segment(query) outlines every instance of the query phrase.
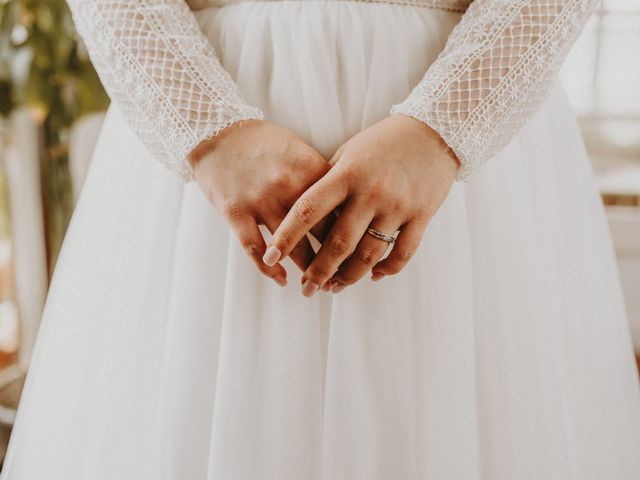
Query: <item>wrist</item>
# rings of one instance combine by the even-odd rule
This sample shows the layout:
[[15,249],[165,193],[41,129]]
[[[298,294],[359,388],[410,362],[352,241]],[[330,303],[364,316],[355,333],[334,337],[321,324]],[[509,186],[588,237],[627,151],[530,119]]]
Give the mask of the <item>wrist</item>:
[[449,145],[441,136],[438,132],[431,127],[425,123],[425,125],[430,132],[431,136],[439,146],[442,152],[455,163],[457,171],[462,165],[462,163],[454,151]]
[[438,151],[453,162],[457,171],[462,165],[462,164],[455,152],[441,136],[438,132],[425,122],[414,117],[400,113],[395,113],[390,116],[402,117],[404,121],[417,128],[417,130],[426,135],[430,142],[437,147]]
[[235,122],[227,126],[220,130],[213,136],[202,140],[187,154],[186,159],[189,163],[194,171],[197,165],[201,160],[204,157],[213,152],[220,147],[220,145],[230,138],[241,132],[246,133],[244,130],[256,123],[261,123],[263,120],[255,119],[247,119]]

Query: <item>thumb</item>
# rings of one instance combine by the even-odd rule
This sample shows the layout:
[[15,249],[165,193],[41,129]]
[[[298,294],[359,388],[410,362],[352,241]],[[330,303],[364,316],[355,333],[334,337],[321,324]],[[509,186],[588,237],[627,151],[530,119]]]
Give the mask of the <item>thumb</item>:
[[343,152],[346,144],[342,144],[336,151],[328,162],[331,167],[333,167],[338,161],[342,155]]

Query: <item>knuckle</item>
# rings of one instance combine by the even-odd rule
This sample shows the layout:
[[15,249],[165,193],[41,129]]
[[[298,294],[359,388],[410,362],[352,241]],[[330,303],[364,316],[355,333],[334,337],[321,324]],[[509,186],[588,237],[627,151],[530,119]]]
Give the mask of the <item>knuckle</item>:
[[377,179],[367,188],[365,198],[367,202],[375,203],[379,203],[384,200],[387,201],[390,197],[392,192],[389,191],[389,187],[387,183],[384,179]]
[[284,229],[279,235],[275,243],[282,249],[287,249],[290,247],[293,249],[297,248],[299,243],[293,246],[293,238],[291,233],[289,229]]
[[351,168],[343,163],[341,164],[333,164],[331,167],[331,173],[336,182],[340,182],[345,185],[349,192],[354,191],[354,186],[357,185],[357,182],[352,168]]
[[301,224],[306,225],[310,224],[314,217],[316,213],[317,209],[314,202],[306,198],[302,197],[293,205],[293,213],[297,221]]
[[248,210],[244,204],[239,200],[234,198],[232,199],[228,199],[224,201],[221,207],[222,214],[228,221],[232,223],[238,220],[247,215]]
[[363,248],[358,248],[355,253],[355,256],[360,262],[369,267],[373,266],[376,262],[379,255],[377,250],[369,248]]
[[408,262],[413,256],[415,252],[413,249],[402,248],[397,252],[398,260],[403,264]]
[[346,165],[346,163],[342,163],[340,166],[340,170],[339,177],[349,188],[353,188],[359,185],[362,181],[362,176],[359,169],[352,166],[341,167],[342,165]]
[[353,285],[359,279],[354,274],[347,272],[343,272],[340,274],[340,278],[339,283],[346,286]]
[[307,273],[307,277],[313,281],[318,284],[325,281],[325,279],[329,278],[333,272],[330,269],[327,265],[323,264],[319,264],[315,265],[312,265],[309,269]]
[[261,206],[265,199],[270,199],[274,197],[275,188],[268,182],[264,181],[261,185],[257,186],[242,185],[240,194],[244,204],[253,208]]
[[290,191],[294,186],[294,181],[293,176],[289,173],[282,173],[271,179],[271,183],[275,191]]
[[396,196],[388,200],[389,207],[392,213],[397,214],[405,211],[407,207],[407,200],[402,197]]
[[248,241],[245,243],[243,243],[243,247],[248,256],[254,258],[261,257],[262,255],[262,250],[261,246],[252,241]]
[[346,236],[342,234],[338,233],[334,233],[329,236],[326,244],[330,251],[334,254],[341,256],[345,256],[350,250],[350,244]]
[[413,218],[417,221],[424,223],[428,222],[431,217],[432,217],[433,213],[433,209],[428,206],[423,206],[419,208],[418,208],[414,214]]
[[395,261],[390,264],[388,269],[390,274],[395,274],[401,271],[403,267],[407,264],[414,255],[414,251],[409,249],[399,249],[395,254]]
[[300,152],[297,156],[297,161],[304,167],[308,167],[308,166],[313,164],[317,161],[317,157],[312,153],[308,151]]

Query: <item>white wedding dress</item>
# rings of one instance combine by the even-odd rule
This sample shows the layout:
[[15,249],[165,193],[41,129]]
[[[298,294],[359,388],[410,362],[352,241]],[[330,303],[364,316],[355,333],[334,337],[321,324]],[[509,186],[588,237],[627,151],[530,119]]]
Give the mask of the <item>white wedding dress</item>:
[[[598,2],[583,0],[524,0],[302,1],[225,2],[165,0],[72,0],[70,6],[112,102],[57,264],[1,480],[637,480],[640,476],[640,392],[609,233],[579,129],[556,74],[564,56]],[[433,126],[464,163],[447,199],[429,225],[418,251],[403,272],[374,283],[367,278],[337,294],[318,292],[312,299],[300,295],[299,270],[286,258],[289,282],[283,289],[258,272],[223,219],[205,199],[183,157],[199,142],[241,118],[265,118],[291,128],[328,158],[341,142],[392,112],[413,116]]]

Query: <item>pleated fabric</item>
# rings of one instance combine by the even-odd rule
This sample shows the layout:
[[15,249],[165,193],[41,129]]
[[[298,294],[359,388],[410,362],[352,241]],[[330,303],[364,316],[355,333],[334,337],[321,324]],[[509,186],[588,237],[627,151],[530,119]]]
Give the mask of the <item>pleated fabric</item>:
[[[609,233],[579,130],[562,88],[558,85],[513,141],[486,164],[469,183],[456,183],[427,230],[417,253],[403,272],[374,283],[367,278],[337,294],[320,292],[311,298],[301,296],[297,266],[285,258],[290,283],[282,289],[258,272],[223,219],[206,200],[195,182],[185,184],[162,167],[129,129],[115,105],[110,108],[55,271],[1,480],[421,480],[635,480],[640,478],[640,392]],[[386,116],[391,105],[406,97],[441,49],[461,14],[422,7],[360,2],[249,2],[197,11],[197,19],[249,103],[262,108],[266,118],[290,128],[328,158],[347,138]]]

